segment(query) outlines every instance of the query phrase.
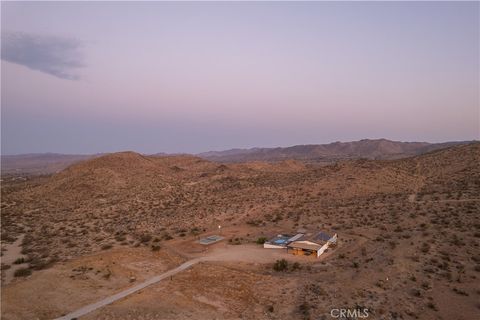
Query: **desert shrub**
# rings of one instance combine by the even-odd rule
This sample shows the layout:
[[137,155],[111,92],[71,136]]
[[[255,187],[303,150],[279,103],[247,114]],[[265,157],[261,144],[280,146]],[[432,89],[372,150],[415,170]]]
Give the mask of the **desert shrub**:
[[229,239],[232,240],[231,243],[233,245],[240,245],[242,242],[243,238],[239,237],[241,238],[236,237],[238,238]]
[[256,241],[257,244],[262,245],[267,241],[267,238],[263,237],[259,237]]
[[427,305],[427,307],[431,309],[436,311],[437,310],[438,310],[436,306],[433,302],[428,302]]
[[9,242],[13,242],[17,239],[15,237],[11,235],[6,232],[2,232],[1,235],[1,240],[4,241]]
[[310,306],[305,302],[303,303],[299,306],[299,311],[304,317],[308,317],[310,308]]
[[273,268],[274,270],[279,272],[280,271],[286,271],[288,268],[288,262],[284,259],[280,259],[282,260],[277,260],[273,266]]
[[431,289],[430,288],[430,284],[426,281],[425,280],[422,284],[422,288],[425,290]]
[[152,236],[148,234],[144,234],[140,236],[140,240],[142,243],[146,243],[150,241],[152,238]]
[[321,285],[315,284],[308,284],[306,288],[310,291],[314,293],[315,295],[319,296],[323,296],[327,295],[327,291],[324,289],[323,289]]
[[23,277],[31,275],[32,271],[30,269],[26,268],[19,268],[21,269],[17,269],[14,273],[14,276],[17,277]]
[[117,235],[116,237],[115,235],[115,240],[119,242],[122,242],[126,240],[126,237],[123,235]]
[[415,297],[421,297],[421,291],[415,288],[412,288],[410,291],[411,295]]
[[111,277],[112,273],[110,269],[106,269],[108,270],[104,273],[106,274],[103,274],[103,278],[107,280]]
[[2,272],[3,270],[7,270],[11,268],[11,266],[7,264],[3,264],[2,262],[1,267]]
[[430,250],[430,245],[427,243],[423,243],[421,247],[421,252],[426,253],[428,253]]
[[292,264],[291,269],[293,271],[301,269],[301,267],[300,263],[296,262]]
[[464,246],[465,244],[465,243],[462,238],[459,238],[455,233],[452,238],[452,239],[451,243],[455,245],[456,246]]
[[283,215],[279,213],[277,213],[273,221],[273,222],[277,222],[283,220]]
[[13,263],[14,264],[20,264],[25,263],[25,259],[22,257],[21,258],[17,258]]
[[451,289],[456,293],[460,295],[467,296],[469,296],[469,294],[463,290],[456,288]]
[[367,252],[366,253],[366,248],[364,247],[362,247],[361,252],[362,256],[366,256]]
[[158,245],[154,245],[151,247],[152,251],[159,251],[161,247]]
[[253,226],[259,226],[263,224],[263,221],[259,219],[260,220],[255,220],[254,219],[246,221],[247,224]]
[[34,270],[41,270],[46,268],[52,265],[55,261],[55,259],[53,258],[45,260],[46,259],[44,259],[35,258],[31,260],[29,264],[29,267]]
[[105,244],[101,246],[102,251],[103,250],[107,250],[112,248],[113,246],[110,244]]

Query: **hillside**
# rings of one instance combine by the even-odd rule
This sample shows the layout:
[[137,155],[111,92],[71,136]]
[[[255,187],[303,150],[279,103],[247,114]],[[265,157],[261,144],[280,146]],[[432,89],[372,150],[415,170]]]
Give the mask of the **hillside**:
[[[131,152],[110,154],[76,164],[36,185],[35,180],[23,187],[2,188],[4,198],[2,214],[4,233],[18,233],[21,229],[32,228],[36,246],[41,245],[44,234],[43,224],[49,225],[54,221],[88,221],[92,218],[107,237],[114,237],[114,231],[141,233],[157,231],[164,228],[172,234],[189,227],[193,223],[207,225],[219,219],[240,223],[250,220],[264,220],[266,216],[281,214],[286,217],[291,215],[308,220],[312,215],[317,216],[327,207],[342,206],[353,201],[358,203],[379,197],[397,199],[407,199],[409,194],[419,192],[420,196],[453,197],[469,197],[479,193],[479,142],[470,145],[455,147],[412,158],[390,161],[352,160],[326,166],[305,165],[291,161],[272,164],[258,162],[220,165],[193,156],[149,157]],[[75,225],[74,229],[86,238],[90,233],[88,224]],[[57,249],[62,250],[61,244]]]
[[351,142],[336,142],[328,144],[300,145],[282,148],[268,148],[234,149],[215,152],[215,151],[198,154],[199,156],[208,160],[222,162],[268,161],[277,161],[285,159],[294,159],[307,161],[324,162],[329,162],[348,159],[362,158],[369,159],[395,159],[408,157],[421,154],[455,145],[466,144],[470,142],[455,142],[437,143],[415,142],[401,142],[382,139],[373,140],[367,139]]

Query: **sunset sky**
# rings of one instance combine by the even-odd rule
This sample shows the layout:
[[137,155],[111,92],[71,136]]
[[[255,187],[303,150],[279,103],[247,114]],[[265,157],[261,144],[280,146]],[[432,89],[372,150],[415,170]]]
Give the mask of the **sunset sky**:
[[439,142],[480,139],[479,51],[480,47],[479,2],[299,2],[210,2],[202,3],[180,2],[2,2],[1,23],[1,108],[2,154],[48,152],[71,153],[92,153],[131,150],[145,153],[168,152],[196,152],[244,147],[262,147],[358,140],[365,138],[385,138],[394,140]]

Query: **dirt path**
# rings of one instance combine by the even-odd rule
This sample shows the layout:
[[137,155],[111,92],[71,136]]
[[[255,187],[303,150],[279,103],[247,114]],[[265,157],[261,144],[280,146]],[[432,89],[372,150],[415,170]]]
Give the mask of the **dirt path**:
[[183,271],[189,268],[202,260],[202,258],[195,258],[197,259],[190,260],[171,270],[157,276],[151,278],[141,283],[120,292],[116,294],[99,301],[83,307],[79,309],[61,317],[55,319],[58,320],[69,320],[77,318],[87,314],[95,310],[105,306],[123,298],[131,294],[143,289],[164,279],[172,276],[179,272]]
[[427,203],[429,202],[446,203],[471,202],[475,202],[480,201],[480,198],[474,198],[472,199],[448,199],[430,200],[424,200],[414,201],[417,203]]
[[420,163],[417,159],[416,164],[415,171],[415,175],[417,178],[414,186],[414,190],[413,193],[408,196],[408,201],[412,203],[416,201],[417,195],[422,186],[425,184],[425,177],[420,175]]
[[2,285],[6,285],[13,280],[15,271],[23,267],[29,266],[27,263],[18,264],[14,264],[15,261],[20,258],[27,258],[21,253],[22,249],[21,245],[24,237],[24,234],[19,237],[11,244],[4,244],[3,246],[5,250],[1,259],[2,264],[11,266],[10,268],[2,272]]

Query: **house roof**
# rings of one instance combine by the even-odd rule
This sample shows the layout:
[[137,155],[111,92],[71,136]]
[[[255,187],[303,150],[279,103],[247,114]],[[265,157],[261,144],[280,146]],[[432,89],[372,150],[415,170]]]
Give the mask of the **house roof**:
[[298,240],[304,236],[304,234],[303,233],[299,233],[294,236],[288,239],[288,242],[293,242]]
[[265,242],[265,243],[280,246],[286,246],[286,245],[289,241],[287,240],[291,238],[291,236],[289,235],[284,235],[280,234],[275,237]]
[[307,241],[295,241],[291,243],[286,246],[290,248],[295,248],[309,250],[313,250],[317,251],[323,246],[321,245],[313,242]]
[[323,232],[319,232],[315,237],[314,239],[317,240],[325,241],[325,242],[329,240],[330,238],[331,240],[331,236]]

